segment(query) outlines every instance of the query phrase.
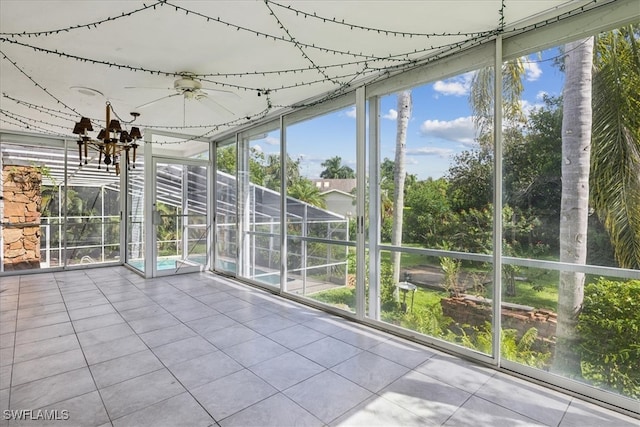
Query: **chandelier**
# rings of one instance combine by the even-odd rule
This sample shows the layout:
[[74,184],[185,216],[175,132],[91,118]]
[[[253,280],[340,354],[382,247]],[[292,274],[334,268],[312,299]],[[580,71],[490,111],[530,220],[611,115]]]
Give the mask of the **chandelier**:
[[[111,105],[108,101],[106,104],[106,128],[101,129],[95,140],[88,135],[88,131],[93,131],[91,120],[86,117],[82,117],[80,121],[74,125],[73,133],[79,136],[78,143],[78,153],[80,161],[80,166],[88,164],[89,158],[88,153],[90,148],[99,152],[98,169],[101,169],[102,164],[106,165],[106,171],[109,172],[110,166],[113,166],[116,175],[119,175],[121,170],[120,161],[124,154],[124,163],[128,169],[135,168],[136,156],[136,151],[139,146],[138,141],[142,136],[138,127],[132,127],[130,133],[122,128],[119,121],[111,118],[112,109]],[[133,120],[130,123],[134,121],[140,114],[132,111]]]

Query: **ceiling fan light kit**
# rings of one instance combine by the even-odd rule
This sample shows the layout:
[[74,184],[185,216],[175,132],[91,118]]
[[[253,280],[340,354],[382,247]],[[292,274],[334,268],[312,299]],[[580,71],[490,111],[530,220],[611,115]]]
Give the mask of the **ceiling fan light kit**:
[[[77,142],[80,166],[89,164],[89,147],[99,152],[98,169],[101,169],[102,164],[106,165],[106,171],[109,172],[109,166],[113,164],[116,176],[120,174],[120,158],[124,152],[125,160],[125,164],[128,169],[135,168],[137,149],[139,146],[138,141],[143,137],[138,127],[132,127],[130,131],[123,129],[120,123],[117,119],[111,119],[112,106],[108,101],[106,104],[105,121],[106,127],[100,130],[95,140],[88,135],[88,132],[93,131],[91,120],[86,117],[82,117],[81,120],[74,125],[73,133],[80,136]],[[130,123],[134,121],[140,114],[136,112],[131,113],[134,118]]]
[[[176,92],[145,103],[136,107],[135,111],[146,108],[163,101],[180,96],[186,101],[197,101],[207,108],[214,110],[218,114],[236,116],[233,112],[219,101],[210,96],[210,92],[215,92],[233,95],[237,97],[236,93],[225,90],[203,87],[202,82],[195,78],[195,74],[190,72],[183,71],[176,74],[181,76],[173,82],[173,88],[126,87],[129,89],[154,89],[173,90]],[[182,115],[186,115],[185,110]]]

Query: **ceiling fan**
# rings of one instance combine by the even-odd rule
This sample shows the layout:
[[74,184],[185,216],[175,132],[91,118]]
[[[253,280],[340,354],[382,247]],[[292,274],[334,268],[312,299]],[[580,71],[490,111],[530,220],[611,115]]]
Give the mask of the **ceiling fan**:
[[159,98],[158,98],[135,107],[135,110],[142,109],[171,98],[182,96],[184,101],[191,100],[199,101],[207,107],[217,112],[225,114],[235,115],[233,112],[210,96],[210,92],[227,93],[237,96],[234,92],[218,89],[204,88],[199,80],[196,79],[192,73],[184,72],[180,72],[180,78],[174,81],[173,88],[143,87],[125,87],[125,89],[144,89],[167,90],[172,90],[176,92]]

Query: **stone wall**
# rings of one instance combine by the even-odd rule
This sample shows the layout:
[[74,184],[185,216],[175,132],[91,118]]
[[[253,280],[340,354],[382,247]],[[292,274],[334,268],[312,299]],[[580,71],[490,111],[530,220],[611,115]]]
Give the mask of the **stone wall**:
[[[538,340],[552,345],[555,341],[557,318],[557,314],[551,311],[507,303],[503,303],[501,310],[502,316],[502,329],[515,329],[519,338],[533,326],[538,330]],[[450,317],[459,324],[465,324],[479,327],[492,320],[492,310],[491,301],[469,295],[467,296],[455,297],[442,299],[441,303],[444,315]]]
[[2,231],[3,243],[3,261],[5,271],[40,268],[40,229],[41,191],[42,173],[36,168],[28,166],[4,165],[2,171],[3,193]]

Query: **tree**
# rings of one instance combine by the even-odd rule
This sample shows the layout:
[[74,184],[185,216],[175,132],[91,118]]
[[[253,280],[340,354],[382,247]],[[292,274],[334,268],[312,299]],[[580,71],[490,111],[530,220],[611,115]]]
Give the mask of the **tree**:
[[517,212],[524,212],[530,217],[538,218],[541,225],[535,229],[531,236],[537,242],[542,242],[557,251],[558,247],[560,204],[561,195],[562,97],[551,97],[544,95],[544,106],[532,110],[529,115],[529,119],[523,130],[522,138],[512,139],[504,146],[503,160],[504,182],[504,201]]
[[[280,155],[276,154],[270,154],[260,166],[263,170],[263,181],[258,185],[262,185],[274,191],[280,192],[282,175],[281,170]],[[302,179],[300,172],[300,159],[292,160],[287,154],[286,169],[287,169],[286,178],[287,188],[293,185],[297,182]]]
[[[381,240],[390,243],[393,224],[394,201],[392,198],[395,193],[395,162],[388,158],[384,158],[380,165],[380,180],[379,187],[382,229],[381,230]],[[411,190],[412,186],[418,183],[418,175],[406,173],[403,193],[405,197]]]
[[236,169],[237,159],[237,153],[235,145],[230,145],[216,151],[216,167],[218,171],[224,172],[235,176]]
[[640,299],[640,280],[612,281],[602,278],[585,286],[585,297],[577,328],[581,338],[580,352],[585,369],[585,377],[596,384],[618,392],[633,399],[640,399],[640,370],[637,365],[640,358],[640,311],[637,303]]
[[[404,91],[398,94],[397,105],[397,128],[395,158],[394,179],[394,196],[393,219],[391,244],[395,246],[400,246],[402,242],[404,199],[404,190],[406,175],[405,161],[406,145],[406,137],[408,125],[411,114],[412,103],[410,91]],[[394,251],[392,254],[393,276],[394,283],[399,282],[400,274],[400,253]]]
[[[251,148],[249,162],[250,181],[254,184],[260,185],[275,191],[280,192],[281,178],[280,154],[270,154],[266,156],[260,151]],[[236,169],[237,157],[235,145],[231,145],[217,151],[216,160],[218,171],[224,172],[232,175],[236,175]],[[286,176],[287,182],[287,186],[291,186],[296,182],[301,179],[300,168],[300,159],[293,160],[287,155],[287,171]]]
[[592,155],[590,182],[592,189],[591,199],[596,212],[605,225],[615,252],[615,257],[620,267],[640,269],[640,26],[634,25],[598,36],[594,61],[594,86],[593,101],[594,105]]
[[354,170],[350,167],[342,164],[342,158],[339,156],[335,156],[328,159],[321,163],[321,166],[326,168],[320,174],[320,178],[331,179],[351,179],[355,178],[355,174]]
[[[638,71],[640,64],[638,57],[638,31],[636,26],[599,36],[595,58],[593,54],[593,38],[569,44],[565,50],[567,54],[565,86],[565,98],[569,93],[572,99],[564,99],[562,143],[562,176],[560,240],[560,261],[582,263],[586,261],[587,226],[590,196],[610,235],[620,265],[640,254],[640,197],[634,188],[640,187],[638,168],[640,163],[639,146],[640,113]],[[553,370],[569,375],[580,375],[580,367],[575,354],[575,322],[583,296],[584,275],[564,272],[561,279],[559,298],[557,344]],[[486,103],[478,103],[476,94],[490,93],[489,86],[472,90],[471,102],[480,117],[488,117]],[[506,73],[506,87],[517,87],[508,82],[518,73]],[[593,121],[590,102],[584,101],[593,95],[594,102]],[[594,86],[591,86],[591,68],[595,65]],[[510,121],[505,111],[505,122]],[[589,194],[590,185],[593,191]]]
[[[474,124],[481,136],[480,143],[491,148],[492,144],[493,115],[494,101],[493,92],[495,73],[492,67],[480,69],[473,77],[471,87],[470,102],[473,112]],[[503,82],[502,99],[503,103],[502,107],[505,120],[504,124],[508,127],[516,125],[525,121],[524,114],[522,110],[521,95],[524,89],[522,81],[522,76],[525,70],[524,65],[524,58],[522,57],[504,63],[501,72]]]
[[323,209],[326,208],[326,201],[318,188],[309,179],[301,178],[288,187],[288,195],[293,198],[305,202]]
[[451,220],[452,214],[447,196],[449,185],[447,180],[443,178],[435,180],[429,178],[426,180],[417,182],[408,188],[405,199],[406,211],[404,217],[405,230],[403,238],[412,243],[418,243],[428,247],[435,247],[441,242],[445,225]]
[[[579,264],[586,264],[589,205],[589,175],[591,158],[592,90],[593,37],[566,44],[565,85],[563,93],[562,150],[562,185],[560,227],[560,262]],[[578,338],[576,327],[584,293],[584,272],[561,271],[558,295],[558,320],[556,334],[556,349],[552,370],[570,376],[580,376],[581,372],[579,357],[576,351]]]
[[493,190],[492,174],[493,166],[493,150],[485,146],[481,146],[478,150],[466,150],[455,156],[447,174],[447,179],[450,183],[449,194],[450,201],[452,208],[456,211],[472,209],[482,209],[492,202]]

